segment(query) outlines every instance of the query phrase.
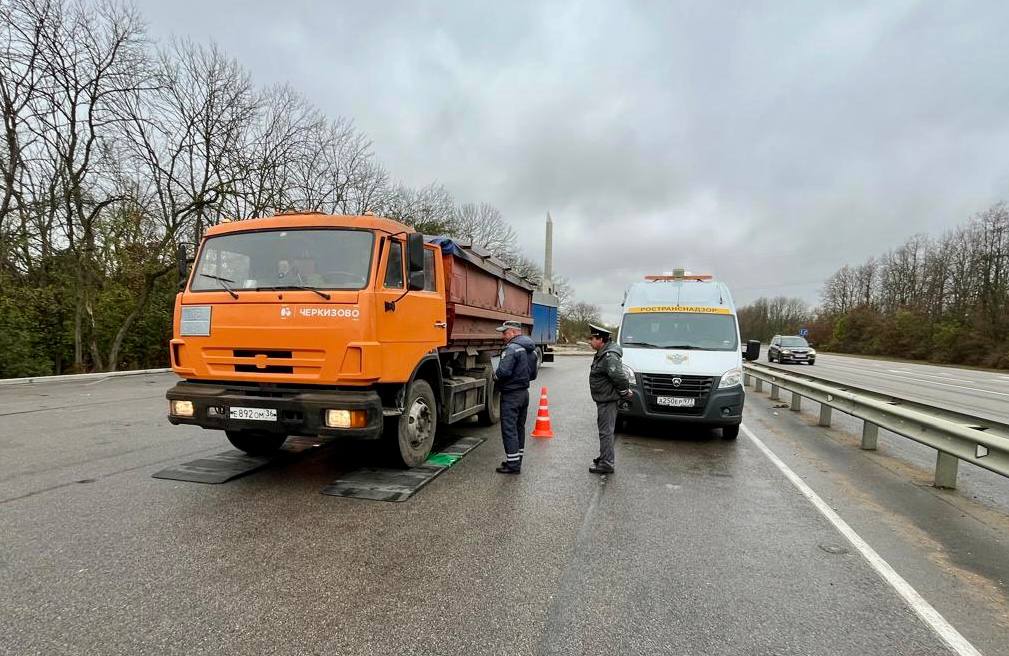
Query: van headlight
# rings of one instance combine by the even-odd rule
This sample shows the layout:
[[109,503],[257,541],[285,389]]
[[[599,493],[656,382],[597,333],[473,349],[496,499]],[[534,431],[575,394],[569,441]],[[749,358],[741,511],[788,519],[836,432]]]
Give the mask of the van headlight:
[[634,370],[627,365],[623,365],[623,370],[628,379],[628,380],[631,385],[636,385],[636,379]]
[[211,327],[211,306],[184,306],[181,311],[180,332],[180,336],[209,336]]
[[722,389],[740,385],[742,377],[742,370],[739,368],[732,368],[722,374],[718,387],[718,389]]

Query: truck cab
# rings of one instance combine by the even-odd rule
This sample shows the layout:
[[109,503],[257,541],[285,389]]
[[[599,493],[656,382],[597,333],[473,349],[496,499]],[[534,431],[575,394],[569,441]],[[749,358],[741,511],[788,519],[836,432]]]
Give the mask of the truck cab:
[[221,224],[206,231],[190,273],[177,298],[170,349],[172,370],[184,379],[168,392],[170,422],[225,431],[232,444],[249,453],[264,454],[279,449],[288,435],[333,436],[373,439],[386,435],[402,465],[417,466],[427,459],[438,423],[453,423],[478,413],[488,424],[496,420],[490,358],[501,346],[493,327],[508,318],[531,325],[531,288],[486,257],[475,256],[449,241],[428,240],[400,222],[373,216],[332,216],[311,213],[283,215]]
[[725,438],[737,438],[742,417],[744,394],[742,383],[742,353],[735,307],[727,286],[706,274],[691,274],[679,269],[671,274],[646,277],[645,281],[631,285],[626,294],[618,337],[623,353],[623,362],[635,393],[629,405],[619,411],[623,417],[643,420],[693,423],[720,427]]

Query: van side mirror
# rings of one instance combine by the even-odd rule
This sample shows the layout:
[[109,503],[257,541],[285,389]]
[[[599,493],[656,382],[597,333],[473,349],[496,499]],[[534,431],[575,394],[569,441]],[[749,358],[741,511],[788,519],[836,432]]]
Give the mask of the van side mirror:
[[419,291],[425,289],[424,262],[424,239],[422,234],[418,233],[407,234],[408,283],[408,291]]
[[761,343],[759,340],[749,340],[747,343],[746,349],[744,353],[744,359],[748,361],[755,361],[759,359]]

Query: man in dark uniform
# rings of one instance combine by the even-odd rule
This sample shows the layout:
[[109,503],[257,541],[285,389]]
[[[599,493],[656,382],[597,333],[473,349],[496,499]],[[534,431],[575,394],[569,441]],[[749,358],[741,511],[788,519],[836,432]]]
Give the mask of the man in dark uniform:
[[622,348],[611,341],[611,331],[590,324],[590,344],[596,352],[591,365],[589,381],[591,395],[597,406],[597,417],[600,446],[600,456],[594,459],[589,471],[598,474],[609,474],[615,471],[614,435],[619,401],[630,399],[633,394],[622,361]]
[[528,413],[530,380],[535,377],[536,364],[535,353],[535,344],[529,337],[522,334],[522,325],[515,321],[506,321],[503,325],[497,328],[506,344],[495,372],[496,385],[501,394],[500,409],[500,417],[502,437],[506,459],[495,471],[505,474],[520,474],[524,453],[526,417]]

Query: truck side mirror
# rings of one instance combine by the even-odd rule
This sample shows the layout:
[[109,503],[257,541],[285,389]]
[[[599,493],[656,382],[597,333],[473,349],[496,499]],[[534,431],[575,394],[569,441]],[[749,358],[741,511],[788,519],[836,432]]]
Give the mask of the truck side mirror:
[[754,361],[759,360],[761,343],[759,340],[749,340],[744,355],[744,359],[748,361]]
[[177,251],[177,259],[178,285],[180,290],[184,288],[188,277],[189,269],[189,265],[192,260],[188,254],[188,250],[185,244],[178,244]]
[[408,282],[408,291],[419,291],[425,289],[424,260],[424,242],[423,235],[419,233],[412,233],[407,235]]

